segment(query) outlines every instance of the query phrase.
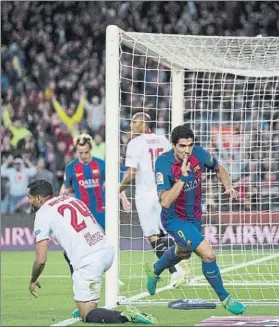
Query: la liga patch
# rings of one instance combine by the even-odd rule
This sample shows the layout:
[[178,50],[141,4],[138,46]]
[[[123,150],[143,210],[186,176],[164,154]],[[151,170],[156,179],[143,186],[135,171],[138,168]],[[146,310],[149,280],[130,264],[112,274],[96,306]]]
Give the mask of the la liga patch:
[[156,173],[156,184],[158,185],[162,185],[164,182],[163,174],[159,172],[160,173]]

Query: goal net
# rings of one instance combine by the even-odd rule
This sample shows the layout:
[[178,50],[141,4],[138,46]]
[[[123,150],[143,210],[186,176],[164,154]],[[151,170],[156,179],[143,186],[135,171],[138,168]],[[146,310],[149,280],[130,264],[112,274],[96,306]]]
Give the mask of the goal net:
[[[206,173],[203,179],[203,233],[214,248],[225,286],[233,297],[251,303],[279,303],[279,94],[279,38],[252,37],[216,37],[150,34],[126,32],[110,25],[107,30],[106,69],[106,136],[107,154],[106,186],[107,234],[116,249],[116,259],[106,278],[106,304],[112,305],[119,301],[123,303],[136,302],[165,303],[175,299],[191,299],[200,298],[217,302],[217,297],[202,274],[200,259],[194,255],[189,261],[189,277],[186,284],[177,290],[169,286],[169,272],[164,273],[156,295],[150,297],[146,292],[146,278],[143,265],[148,261],[155,261],[156,257],[147,241],[143,236],[136,211],[134,185],[130,185],[127,195],[132,204],[132,212],[126,213],[119,205],[118,184],[124,169],[126,146],[131,137],[130,121],[135,112],[147,112],[152,118],[152,131],[169,136],[173,127],[184,122],[190,123],[196,138],[196,142],[212,153],[230,172],[235,187],[239,192],[239,199],[232,201],[222,194],[224,190],[214,174]],[[124,283],[124,287],[118,287],[118,278]]]

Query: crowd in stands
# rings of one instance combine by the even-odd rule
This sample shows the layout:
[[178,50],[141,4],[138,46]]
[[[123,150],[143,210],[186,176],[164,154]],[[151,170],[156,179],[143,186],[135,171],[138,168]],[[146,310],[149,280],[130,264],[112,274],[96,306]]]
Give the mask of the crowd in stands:
[[[11,197],[10,208],[2,207],[2,213],[14,212],[26,195],[21,191],[30,177],[46,177],[51,180],[56,191],[60,189],[66,164],[74,158],[73,138],[83,131],[93,135],[93,155],[105,160],[105,29],[110,24],[114,24],[127,31],[158,33],[232,36],[278,36],[279,22],[277,18],[279,2],[195,2],[191,0],[186,2],[146,2],[130,1],[114,2],[98,1],[80,2],[64,1],[52,2],[26,1],[2,3],[1,92],[2,120],[1,128],[2,178],[2,198],[7,204]],[[274,80],[267,84],[260,81],[249,82],[250,94],[240,88],[233,93],[232,83],[228,83],[226,90],[228,99],[233,98],[238,117],[230,116],[230,100],[222,104],[224,115],[220,118],[220,102],[211,104],[208,93],[199,94],[195,101],[185,92],[185,120],[198,122],[194,127],[199,142],[212,150],[231,169],[233,164],[240,163],[234,170],[235,177],[234,181],[241,191],[243,210],[277,210],[279,205],[279,147],[279,98],[278,83]],[[157,124],[154,128],[161,133],[169,133],[170,97],[169,74],[161,72],[159,77],[149,74],[138,77],[138,82],[133,84],[133,93],[149,95],[144,104]],[[130,140],[129,121],[132,113],[131,108],[143,107],[141,100],[136,97],[126,96],[130,93],[132,77],[129,69],[122,84],[121,109],[121,142],[125,145]],[[238,122],[233,127],[234,151],[216,132],[221,121],[222,128],[233,121]],[[213,198],[206,201],[217,212],[218,201]],[[162,82],[159,86],[154,83],[145,83],[156,77]],[[122,59],[131,65],[131,55]],[[252,97],[256,87],[259,91],[257,99]],[[220,95],[217,87],[211,97]],[[247,108],[247,115],[241,114],[241,108]],[[207,194],[218,194],[212,188]],[[18,179],[14,185],[12,175]],[[217,184],[213,181],[210,188]]]

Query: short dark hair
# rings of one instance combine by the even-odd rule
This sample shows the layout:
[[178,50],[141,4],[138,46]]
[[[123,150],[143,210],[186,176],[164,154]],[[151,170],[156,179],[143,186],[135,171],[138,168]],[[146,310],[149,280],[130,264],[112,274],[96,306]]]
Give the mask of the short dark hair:
[[53,188],[51,184],[48,180],[44,179],[39,179],[32,182],[27,186],[29,194],[33,196],[37,196],[35,195],[46,197],[54,194]]
[[180,125],[174,128],[171,134],[171,140],[174,145],[176,145],[179,141],[179,140],[183,138],[185,139],[192,138],[194,141],[194,134],[192,130],[189,125],[190,124],[183,124],[185,125]]

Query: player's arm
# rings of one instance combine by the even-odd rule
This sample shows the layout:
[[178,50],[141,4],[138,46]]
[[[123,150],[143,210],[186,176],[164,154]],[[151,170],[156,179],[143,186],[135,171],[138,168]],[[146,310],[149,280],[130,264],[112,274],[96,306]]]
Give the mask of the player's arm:
[[134,140],[133,140],[128,143],[126,154],[125,166],[128,168],[122,180],[120,185],[119,190],[120,193],[124,191],[132,182],[136,175],[137,169],[139,162],[141,154],[141,150]]
[[218,178],[224,186],[225,190],[224,194],[228,194],[232,198],[237,198],[238,194],[238,193],[233,187],[231,178],[229,173],[225,167],[216,160],[218,159],[215,158],[208,152],[203,149],[204,163],[207,168],[213,171],[215,171]]
[[218,178],[224,186],[225,188],[225,190],[224,194],[228,194],[233,199],[238,197],[238,193],[234,188],[232,184],[232,181],[229,173],[225,167],[223,165],[219,164],[216,170],[216,173]]
[[185,183],[191,180],[193,176],[190,176],[190,165],[185,159],[182,164],[181,169],[182,174],[180,179],[171,187],[170,174],[170,168],[167,160],[162,156],[157,159],[155,166],[156,179],[157,189],[159,199],[161,206],[165,208],[169,208],[176,200],[181,193],[184,187]]
[[35,286],[41,287],[37,280],[41,274],[44,269],[46,263],[47,257],[48,242],[50,229],[49,226],[49,217],[47,213],[46,214],[39,216],[37,213],[35,220],[34,230],[36,238],[36,255],[32,270],[32,273],[29,285],[29,290],[34,297],[38,297],[35,291]]
[[38,297],[37,293],[35,291],[35,286],[41,287],[38,281],[37,281],[39,277],[44,269],[46,262],[47,256],[48,240],[46,239],[41,241],[36,244],[36,258],[33,265],[31,278],[29,286],[29,290],[34,297]]
[[119,188],[119,192],[122,193],[131,183],[135,177],[136,175],[137,169],[133,167],[129,167],[126,172],[121,183]]
[[67,165],[65,169],[64,178],[63,183],[60,189],[60,195],[69,195],[72,191],[72,177],[71,170],[69,165]]

